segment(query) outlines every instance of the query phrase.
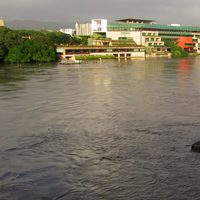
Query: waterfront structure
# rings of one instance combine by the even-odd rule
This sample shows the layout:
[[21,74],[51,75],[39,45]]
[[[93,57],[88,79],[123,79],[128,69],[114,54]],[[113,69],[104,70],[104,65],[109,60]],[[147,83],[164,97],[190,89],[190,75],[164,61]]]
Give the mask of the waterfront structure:
[[66,34],[73,36],[74,35],[75,29],[67,28],[61,28],[59,31]]
[[110,55],[114,56],[119,59],[123,59],[140,58],[144,58],[145,56],[145,51],[144,47],[140,46],[135,47],[133,46],[89,46],[72,46],[62,45],[58,45],[57,48],[57,54],[60,55],[60,58],[69,60],[73,59],[77,56],[97,55],[104,56]]
[[[97,34],[102,36],[102,38],[109,38],[113,41],[123,41],[124,43],[132,40],[137,45],[141,45],[146,47],[152,51],[156,52],[157,51],[159,55],[161,50],[168,51],[164,41],[168,40],[175,41],[178,46],[189,52],[195,52],[200,53],[200,27],[190,26],[182,26],[179,24],[173,24],[169,25],[159,24],[154,20],[136,19],[129,18],[127,19],[123,19],[117,20],[113,23],[108,23],[106,19],[92,19],[91,23],[83,24],[76,24],[76,35],[85,36],[89,36],[87,37],[94,36],[97,32]],[[93,40],[93,45],[100,42]],[[105,44],[104,41],[100,43]],[[91,46],[91,41],[89,43]]]
[[[153,24],[157,23],[153,20],[131,19],[127,19],[117,20],[117,23],[113,25],[113,23],[108,23],[106,19],[93,19],[92,18],[91,23],[84,24],[80,24],[76,23],[76,35],[81,36],[87,36],[89,37],[88,41],[88,45],[93,46],[139,46],[151,47],[151,51],[153,52],[154,57],[156,54],[161,55],[169,56],[169,48],[165,47],[163,42],[157,31],[149,30],[135,30],[134,28],[128,29],[123,27],[124,24],[132,24],[130,25],[139,24]],[[117,26],[120,29],[116,30]],[[153,51],[152,51],[152,47],[154,47]]]
[[182,26],[179,24],[173,24],[169,25],[159,24],[154,20],[136,19],[129,18],[127,19],[123,19],[117,20],[112,23],[108,23],[106,19],[92,19],[91,23],[83,24],[76,24],[76,35],[83,36],[89,36],[88,45],[93,46],[144,46],[146,49],[146,53],[152,56],[169,56],[170,49],[166,46],[165,41],[174,41],[180,47],[189,52],[195,52],[200,53],[200,27],[190,26]]
[[0,27],[4,26],[4,22],[3,18],[0,17]]

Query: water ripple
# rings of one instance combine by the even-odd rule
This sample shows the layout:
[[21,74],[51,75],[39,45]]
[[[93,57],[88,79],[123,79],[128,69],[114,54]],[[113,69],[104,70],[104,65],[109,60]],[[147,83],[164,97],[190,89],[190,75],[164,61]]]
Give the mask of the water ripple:
[[200,122],[198,117],[200,110],[199,96],[200,76],[198,68],[199,57],[184,61],[184,67],[188,62],[188,68],[181,69],[182,60],[155,59],[148,60],[136,60],[125,63],[120,63],[113,61],[106,61],[98,65],[91,63],[80,66],[59,66],[47,69],[41,73],[36,71],[27,75],[27,79],[11,84],[0,85],[0,107],[1,111],[0,120],[0,199],[5,200],[35,200],[39,199],[54,200],[82,199],[123,200],[139,200],[143,199],[154,200],[167,199],[171,200],[178,199],[199,199],[200,189],[198,184],[200,161],[199,154],[190,151],[190,145],[199,139],[199,130]]

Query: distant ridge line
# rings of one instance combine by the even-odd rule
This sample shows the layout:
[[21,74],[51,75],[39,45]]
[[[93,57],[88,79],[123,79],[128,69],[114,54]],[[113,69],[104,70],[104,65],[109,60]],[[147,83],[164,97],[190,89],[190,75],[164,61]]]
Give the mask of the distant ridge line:
[[72,22],[60,22],[44,21],[26,20],[5,20],[5,26],[9,28],[16,29],[30,29],[39,30],[43,29],[54,30],[59,30],[61,28],[72,28],[74,27],[74,23]]

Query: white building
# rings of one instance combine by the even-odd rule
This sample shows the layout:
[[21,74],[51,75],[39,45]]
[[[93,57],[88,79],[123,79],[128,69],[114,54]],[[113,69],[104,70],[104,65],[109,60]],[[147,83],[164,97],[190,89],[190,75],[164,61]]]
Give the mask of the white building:
[[75,26],[76,31],[76,35],[81,36],[91,36],[92,34],[92,32],[91,23],[81,24],[76,23]]
[[75,29],[67,28],[68,29],[61,28],[59,31],[63,33],[68,34],[72,36],[74,35]]
[[76,29],[76,35],[83,36],[90,36],[94,34],[92,33],[106,33],[107,31],[107,19],[93,19],[92,18],[91,23],[81,24],[76,23],[75,25]]
[[106,33],[107,31],[107,22],[108,24],[107,19],[92,19],[91,22],[92,32],[101,32],[102,34],[102,32]]

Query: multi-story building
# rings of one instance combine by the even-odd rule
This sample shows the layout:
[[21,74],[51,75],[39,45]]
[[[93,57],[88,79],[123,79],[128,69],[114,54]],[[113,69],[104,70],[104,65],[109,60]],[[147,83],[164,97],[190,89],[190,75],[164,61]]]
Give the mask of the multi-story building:
[[[102,45],[123,45],[134,46],[141,45],[147,48],[148,52],[152,53],[156,55],[168,55],[170,49],[164,44],[168,40],[175,41],[178,46],[189,52],[195,52],[200,53],[200,27],[190,26],[182,26],[179,24],[173,24],[169,25],[157,24],[155,20],[133,19],[124,19],[118,20],[113,23],[107,23],[107,19],[92,19],[91,23],[85,24],[80,25],[76,24],[76,35],[82,35],[93,36],[93,40],[90,40],[90,45],[93,45],[102,43]],[[104,38],[104,40],[100,41],[99,38],[95,38],[94,35],[96,33]],[[110,42],[105,42],[105,38],[110,39]]]
[[200,27],[186,26],[182,26],[178,24],[164,25],[160,24],[156,24],[156,22],[152,20],[132,19],[123,19],[113,23],[109,23],[107,28],[107,32],[106,36],[112,39],[117,40],[124,39],[128,39],[132,38],[138,45],[143,45],[152,48],[159,48],[164,46],[164,41],[167,39],[176,41],[179,46],[190,52],[200,52]]

